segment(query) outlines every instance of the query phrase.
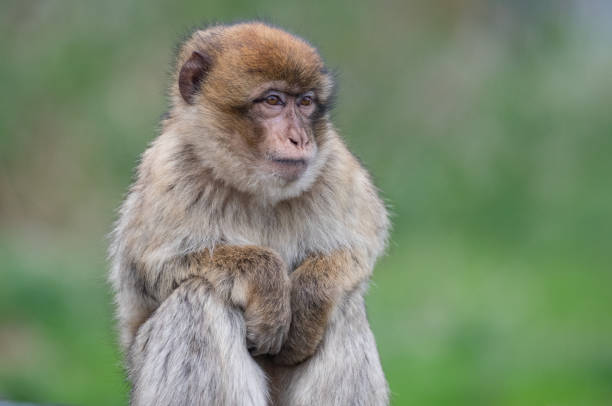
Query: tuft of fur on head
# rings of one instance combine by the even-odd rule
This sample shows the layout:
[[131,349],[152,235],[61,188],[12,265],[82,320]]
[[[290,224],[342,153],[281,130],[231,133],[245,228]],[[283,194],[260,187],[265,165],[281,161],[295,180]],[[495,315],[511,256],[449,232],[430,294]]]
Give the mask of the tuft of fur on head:
[[[258,22],[251,22],[226,26],[220,25],[197,31],[182,45],[178,54],[174,78],[170,91],[171,106],[168,118],[164,122],[163,132],[178,138],[196,154],[203,168],[209,170],[218,179],[240,191],[257,195],[259,199],[273,203],[299,195],[313,184],[328,158],[329,152],[327,146],[330,137],[337,137],[329,121],[329,111],[332,101],[335,84],[316,49],[303,40],[280,29]],[[253,153],[254,147],[262,136],[244,114],[252,101],[254,91],[270,81],[297,91],[314,91],[316,95],[317,109],[312,119],[312,130],[317,149],[315,157],[304,174],[295,181],[288,181],[267,171]],[[179,86],[179,76],[182,68],[194,53],[204,56],[209,69],[198,84],[199,88],[188,102],[182,95]]]

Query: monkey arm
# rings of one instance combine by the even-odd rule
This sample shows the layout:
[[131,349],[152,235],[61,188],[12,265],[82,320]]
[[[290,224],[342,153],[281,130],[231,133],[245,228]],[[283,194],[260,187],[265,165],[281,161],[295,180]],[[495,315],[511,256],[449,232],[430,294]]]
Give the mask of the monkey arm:
[[271,250],[255,246],[220,246],[211,251],[205,250],[176,257],[164,263],[155,275],[150,275],[144,285],[149,287],[149,295],[157,297],[161,303],[179,286],[184,282],[195,277],[203,278],[210,282],[215,293],[224,300],[243,310],[247,331],[247,343],[254,355],[267,353],[277,354],[288,332],[291,315],[289,302],[290,284],[285,265],[280,256]]
[[146,265],[142,263],[132,264],[132,272],[136,273],[136,280],[142,284],[144,295],[154,298],[159,302],[164,301],[181,283],[193,277],[202,277],[206,279],[213,285],[216,293],[233,304],[244,309],[252,298],[250,296],[265,292],[288,290],[289,282],[286,270],[286,266],[278,254],[269,249],[256,246],[220,246],[212,250],[207,249],[183,255],[173,257],[165,261],[159,266]]
[[370,273],[360,258],[347,250],[340,250],[329,255],[311,256],[291,274],[291,300],[292,318],[288,336],[279,354],[273,358],[276,363],[286,365],[292,365],[300,362],[311,356],[317,348],[324,335],[330,315],[335,307],[347,293],[355,289],[359,284],[367,279]]

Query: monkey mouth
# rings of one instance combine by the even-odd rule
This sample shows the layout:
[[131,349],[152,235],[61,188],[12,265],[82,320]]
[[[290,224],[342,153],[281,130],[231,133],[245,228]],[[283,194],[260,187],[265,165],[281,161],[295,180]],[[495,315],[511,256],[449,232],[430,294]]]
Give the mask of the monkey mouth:
[[272,159],[273,162],[283,165],[294,166],[306,166],[308,162],[304,159],[285,159],[275,158],[277,159]]
[[288,181],[292,181],[297,179],[303,175],[306,170],[308,166],[308,160],[299,158],[298,159],[286,158],[270,158],[269,162],[270,162],[274,172],[281,177]]

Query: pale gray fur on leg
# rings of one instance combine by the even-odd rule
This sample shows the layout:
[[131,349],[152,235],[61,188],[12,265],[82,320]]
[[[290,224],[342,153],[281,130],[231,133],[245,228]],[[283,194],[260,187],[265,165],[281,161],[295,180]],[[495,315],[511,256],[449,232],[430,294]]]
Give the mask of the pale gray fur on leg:
[[388,404],[388,386],[383,372],[374,338],[367,320],[362,288],[348,295],[342,303],[335,309],[322,342],[312,358],[297,366],[286,370],[278,380],[278,405],[296,406],[327,405],[375,406]]
[[130,376],[133,383],[131,405],[245,405],[262,406],[267,404],[267,385],[265,375],[248,352],[245,342],[245,325],[242,312],[226,303],[216,296],[208,282],[200,278],[193,278],[181,284],[160,306],[140,328],[129,352]]

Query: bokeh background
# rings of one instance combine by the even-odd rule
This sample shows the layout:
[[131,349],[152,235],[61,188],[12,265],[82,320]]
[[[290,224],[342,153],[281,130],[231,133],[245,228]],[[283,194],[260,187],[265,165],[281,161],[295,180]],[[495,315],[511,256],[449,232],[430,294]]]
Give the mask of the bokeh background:
[[113,330],[111,297],[106,282],[106,238],[141,152],[158,132],[158,122],[167,107],[165,93],[174,45],[192,27],[213,21],[264,18],[305,37],[318,46],[330,66],[339,68],[339,102],[333,119],[350,146],[371,171],[393,213],[394,229],[388,254],[377,267],[368,299],[370,317],[395,405],[612,405],[612,4],[608,1],[531,1],[455,0],[299,2],[254,1],[84,1],[2,0],[0,14],[0,398],[72,405],[125,405],[127,392]]

